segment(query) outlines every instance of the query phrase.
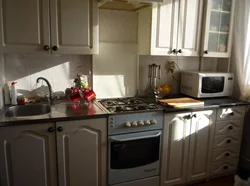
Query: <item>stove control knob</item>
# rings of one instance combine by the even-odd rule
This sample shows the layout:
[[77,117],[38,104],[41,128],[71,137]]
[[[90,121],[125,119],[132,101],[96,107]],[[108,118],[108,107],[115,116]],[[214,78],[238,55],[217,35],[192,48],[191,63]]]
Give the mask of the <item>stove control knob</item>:
[[131,123],[130,122],[126,122],[125,126],[126,124],[126,127],[131,127]]
[[137,122],[132,122],[132,126],[135,127],[137,127]]
[[157,121],[154,119],[150,121],[152,125],[153,124],[157,124]]
[[138,122],[139,127],[140,126],[143,126],[144,124],[144,122],[142,120]]
[[149,120],[147,120],[143,123],[146,125],[150,125],[151,124]]

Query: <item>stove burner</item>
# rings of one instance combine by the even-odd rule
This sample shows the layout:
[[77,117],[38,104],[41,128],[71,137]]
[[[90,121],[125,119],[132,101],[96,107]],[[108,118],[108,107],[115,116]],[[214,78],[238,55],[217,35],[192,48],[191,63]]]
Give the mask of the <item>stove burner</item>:
[[100,100],[99,102],[106,108],[111,112],[124,112],[128,111],[145,110],[151,110],[159,108],[154,104],[152,103],[147,103],[149,102],[142,100],[144,99],[132,98],[125,98],[123,99],[110,99]]
[[113,102],[109,101],[107,101],[106,104],[108,106],[113,106],[115,104]]

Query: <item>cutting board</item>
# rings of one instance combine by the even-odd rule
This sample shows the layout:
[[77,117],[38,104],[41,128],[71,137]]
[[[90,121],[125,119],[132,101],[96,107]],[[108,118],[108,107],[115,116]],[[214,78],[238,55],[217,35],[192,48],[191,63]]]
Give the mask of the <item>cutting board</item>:
[[176,108],[186,108],[191,107],[204,106],[204,102],[190,98],[186,97],[182,98],[178,98],[170,99],[164,99],[160,100],[160,103],[167,104],[169,106]]

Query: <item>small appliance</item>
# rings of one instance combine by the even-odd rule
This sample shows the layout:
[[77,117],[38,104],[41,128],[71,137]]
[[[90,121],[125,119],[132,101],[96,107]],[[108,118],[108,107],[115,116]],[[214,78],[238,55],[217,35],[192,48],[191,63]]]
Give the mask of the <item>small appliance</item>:
[[180,92],[186,95],[196,98],[222,97],[231,96],[232,94],[234,82],[234,74],[230,73],[216,72],[205,72],[187,71],[183,71],[181,74],[181,79]]

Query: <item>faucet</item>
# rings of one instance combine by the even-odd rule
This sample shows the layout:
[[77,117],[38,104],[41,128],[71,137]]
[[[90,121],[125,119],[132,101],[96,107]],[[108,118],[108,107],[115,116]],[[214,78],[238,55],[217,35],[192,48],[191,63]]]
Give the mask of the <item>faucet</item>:
[[47,84],[49,91],[49,98],[48,101],[49,99],[49,104],[52,105],[53,103],[52,93],[52,89],[51,85],[47,79],[43,77],[38,77],[36,81],[38,84],[40,80],[44,80]]

